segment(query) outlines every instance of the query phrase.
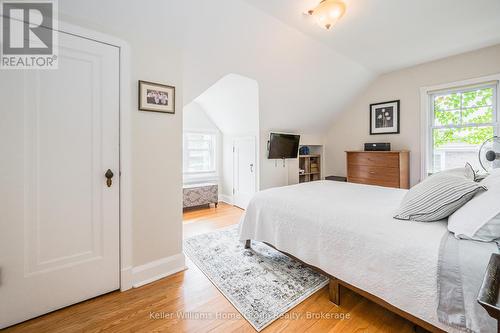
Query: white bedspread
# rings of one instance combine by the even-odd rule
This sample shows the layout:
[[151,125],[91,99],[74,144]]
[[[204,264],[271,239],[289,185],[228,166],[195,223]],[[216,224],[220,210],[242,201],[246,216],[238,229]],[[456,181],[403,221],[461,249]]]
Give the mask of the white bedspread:
[[407,190],[385,188],[381,187],[331,181],[318,181],[308,183],[266,190],[258,193],[252,199],[240,224],[240,237],[242,241],[248,239],[266,242],[285,252],[289,253],[307,263],[313,265],[346,282],[368,292],[409,313],[447,331],[454,332],[455,330],[438,322],[436,311],[437,307],[437,286],[436,282],[440,241],[447,229],[445,222],[426,223],[402,221],[391,218]]

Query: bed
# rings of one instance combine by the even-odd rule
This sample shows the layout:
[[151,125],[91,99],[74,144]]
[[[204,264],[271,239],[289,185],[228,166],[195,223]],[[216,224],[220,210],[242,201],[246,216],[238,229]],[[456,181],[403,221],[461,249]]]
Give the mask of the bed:
[[441,239],[448,233],[446,221],[427,223],[402,221],[392,218],[407,190],[357,184],[325,181],[307,183],[271,189],[257,193],[251,201],[239,226],[240,241],[253,240],[264,242],[334,277],[342,284],[392,310],[428,330],[454,332],[459,331],[439,322],[436,313],[437,302],[436,280]]

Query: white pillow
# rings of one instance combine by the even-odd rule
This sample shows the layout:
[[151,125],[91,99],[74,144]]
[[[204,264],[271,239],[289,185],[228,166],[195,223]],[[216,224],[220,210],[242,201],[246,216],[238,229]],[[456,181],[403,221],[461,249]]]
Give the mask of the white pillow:
[[471,179],[475,181],[477,180],[477,177],[476,172],[472,166],[468,161],[465,166],[465,170],[464,171],[466,178]]
[[472,199],[450,216],[448,220],[448,230],[454,233],[456,237],[464,239],[470,239],[488,242],[500,238],[500,169],[495,169],[480,183],[489,190],[479,193]]
[[472,166],[468,163],[466,163],[465,167],[461,167],[449,169],[444,170],[439,173],[444,174],[448,174],[463,177],[471,180],[475,180],[476,178],[476,174]]
[[463,167],[459,176],[453,171],[445,171],[434,174],[413,187],[407,192],[395,214],[394,218],[402,220],[409,220],[421,222],[429,222],[438,221],[448,217],[464,205],[478,193],[487,189],[470,179],[466,178]]

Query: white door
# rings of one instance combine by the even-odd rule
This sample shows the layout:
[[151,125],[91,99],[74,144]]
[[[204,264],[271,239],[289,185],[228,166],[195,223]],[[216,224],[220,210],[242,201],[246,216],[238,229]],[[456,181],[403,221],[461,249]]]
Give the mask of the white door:
[[[0,282],[0,328],[8,326],[54,310],[119,288],[119,50],[112,46],[62,33],[59,36],[59,70],[0,70]],[[105,173],[109,168],[114,174],[111,187],[107,187]]]
[[234,189],[233,200],[235,206],[245,209],[256,190],[256,156],[255,137],[245,137],[243,138],[238,138],[234,140],[233,151],[234,179],[233,183]]

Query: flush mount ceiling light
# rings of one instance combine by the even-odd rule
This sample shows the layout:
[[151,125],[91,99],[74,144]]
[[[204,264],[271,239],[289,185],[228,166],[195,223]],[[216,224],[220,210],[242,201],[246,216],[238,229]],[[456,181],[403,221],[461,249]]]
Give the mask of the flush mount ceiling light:
[[315,8],[308,11],[307,14],[313,17],[316,21],[318,25],[328,30],[335,25],[338,20],[345,14],[346,6],[343,1],[339,0],[322,0]]

